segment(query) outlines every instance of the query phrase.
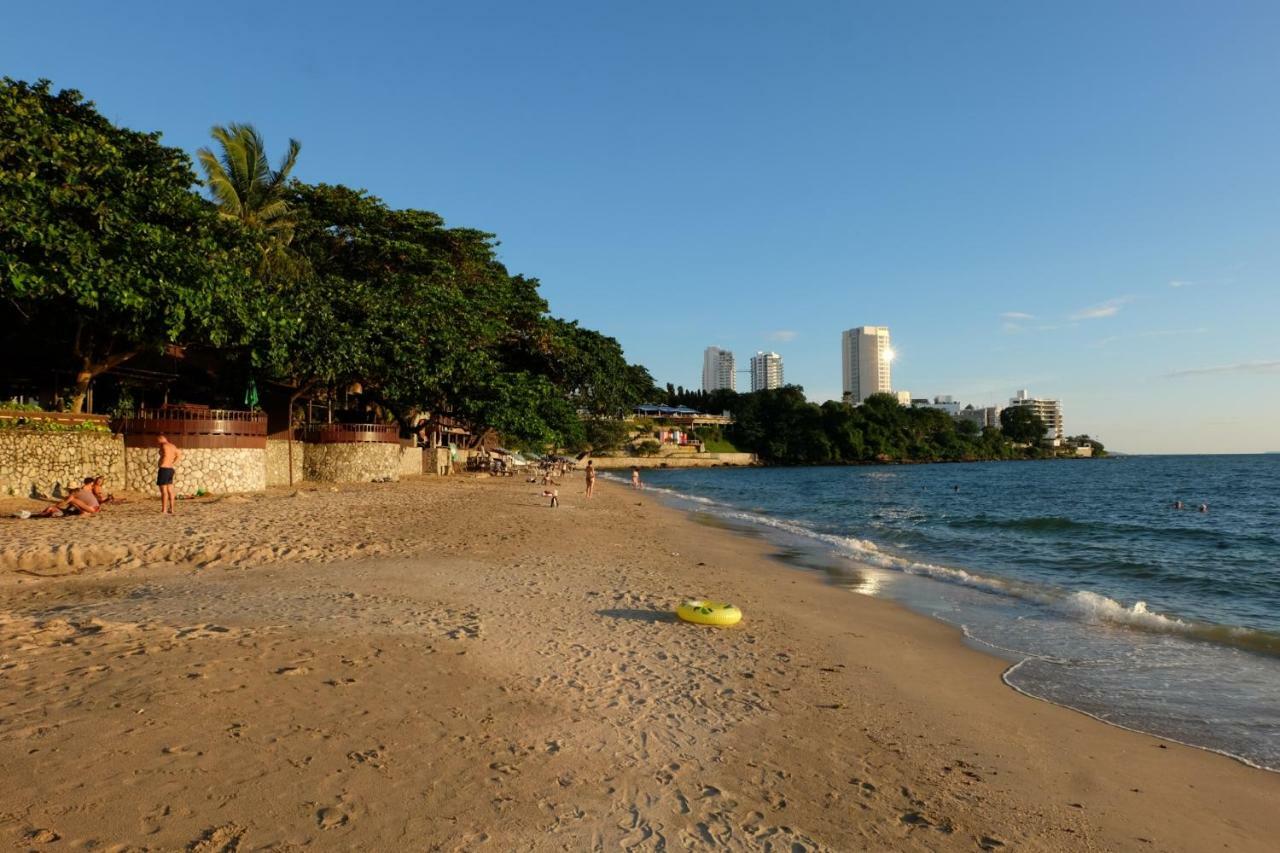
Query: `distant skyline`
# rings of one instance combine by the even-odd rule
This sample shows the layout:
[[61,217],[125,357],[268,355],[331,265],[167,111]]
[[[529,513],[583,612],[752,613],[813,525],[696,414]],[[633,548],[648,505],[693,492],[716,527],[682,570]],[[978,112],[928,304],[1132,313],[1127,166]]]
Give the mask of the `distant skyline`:
[[1129,452],[1248,452],[1280,450],[1280,121],[1274,106],[1280,80],[1280,3],[960,4],[568,4],[314,3],[295,7],[232,1],[207,16],[179,3],[51,2],[10,7],[0,37],[0,74],[82,90],[115,122],[150,131],[194,154],[215,122],[252,121],[278,158],[290,136],[302,141],[298,178],[366,188],[395,206],[434,210],[452,224],[495,231],[510,270],[539,278],[554,312],[612,335],[659,381],[697,388],[699,353],[712,342],[743,355],[776,349],[786,358],[786,377],[817,401],[840,398],[842,330],[880,324],[894,330],[894,387],[980,404],[1005,402],[1018,388],[1062,400],[1067,427]]

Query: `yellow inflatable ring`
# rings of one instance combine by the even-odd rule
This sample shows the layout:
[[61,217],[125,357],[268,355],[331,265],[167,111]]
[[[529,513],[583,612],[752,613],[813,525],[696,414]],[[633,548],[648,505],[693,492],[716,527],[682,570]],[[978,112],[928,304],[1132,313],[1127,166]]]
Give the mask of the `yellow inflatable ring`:
[[676,613],[681,620],[693,623],[717,626],[731,626],[739,622],[742,617],[741,611],[731,604],[720,602],[701,600],[687,600],[677,608]]

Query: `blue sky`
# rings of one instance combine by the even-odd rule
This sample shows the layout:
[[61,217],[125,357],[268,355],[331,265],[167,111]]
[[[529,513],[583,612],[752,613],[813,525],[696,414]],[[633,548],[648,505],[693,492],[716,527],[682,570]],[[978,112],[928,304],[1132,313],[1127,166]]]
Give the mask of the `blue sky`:
[[859,324],[889,325],[898,355],[893,384],[918,396],[949,393],[975,405],[1002,401],[1020,387],[1062,399],[1068,432],[1089,432],[1121,451],[1280,451],[1280,27],[1280,3],[1046,3],[361,3],[220,3],[215,9],[182,3],[32,3],[7,9],[0,35],[0,73],[81,89],[110,117],[194,152],[216,122],[253,121],[279,152],[290,135],[303,141],[298,177],[364,187],[396,206],[434,209],[452,223],[496,231],[510,269],[540,278],[554,311],[614,336],[661,381],[696,386],[705,345],[727,346],[744,362],[758,348],[782,352],[787,376],[819,401],[840,394],[840,331]]

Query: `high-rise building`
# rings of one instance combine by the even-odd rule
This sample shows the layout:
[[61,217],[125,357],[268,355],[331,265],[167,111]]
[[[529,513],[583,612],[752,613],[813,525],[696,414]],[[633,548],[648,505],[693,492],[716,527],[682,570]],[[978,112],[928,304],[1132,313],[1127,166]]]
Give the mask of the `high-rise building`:
[[780,388],[784,385],[782,357],[774,352],[765,352],[759,351],[750,359],[751,391],[756,391]]
[[735,360],[732,352],[712,346],[705,349],[702,376],[702,390],[707,392],[723,389],[736,390]]
[[1046,438],[1056,444],[1060,442],[1064,436],[1061,401],[1057,400],[1030,397],[1029,393],[1025,388],[1018,391],[1010,401],[1010,407],[1028,407],[1041,419],[1047,428]]
[[894,355],[890,345],[890,336],[888,327],[866,326],[844,331],[842,337],[843,392],[845,401],[858,405],[875,393],[891,393],[891,380],[890,365]]

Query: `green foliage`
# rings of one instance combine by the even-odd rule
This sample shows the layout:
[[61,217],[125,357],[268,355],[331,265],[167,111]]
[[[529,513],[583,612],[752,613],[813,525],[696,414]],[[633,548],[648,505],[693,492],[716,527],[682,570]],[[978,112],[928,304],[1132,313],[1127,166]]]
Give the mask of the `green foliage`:
[[608,452],[620,449],[629,439],[632,433],[632,426],[624,421],[614,419],[598,418],[588,418],[583,421],[586,443],[589,449],[596,452]]
[[197,156],[205,175],[207,188],[221,215],[239,222],[261,235],[259,276],[292,279],[301,273],[286,248],[292,239],[295,221],[287,196],[287,185],[301,148],[297,139],[290,139],[279,169],[270,169],[264,138],[252,125],[233,123],[227,126],[213,126],[211,134],[219,149],[199,148]]
[[638,442],[633,445],[634,451],[637,456],[646,457],[650,457],[655,455],[660,451],[661,447],[660,443],[654,439],[645,439]]
[[64,422],[47,420],[36,417],[0,417],[0,431],[20,431],[50,433],[103,433],[110,434],[111,430],[107,424],[95,421]]
[[1001,430],[1011,441],[1034,445],[1038,445],[1044,438],[1048,428],[1043,421],[1029,406],[1011,406],[1002,410],[1000,414]]
[[707,408],[707,401],[732,412],[735,422],[723,431],[725,438],[738,450],[756,453],[765,461],[781,464],[956,461],[1016,458],[1039,452],[1016,448],[998,429],[976,430],[971,422],[966,426],[939,409],[902,407],[894,396],[886,394],[872,395],[860,407],[832,401],[819,406],[806,401],[801,389],[795,386],[746,394],[720,391],[710,395],[697,394],[680,399],[682,404]]
[[722,429],[718,426],[697,427],[694,431],[695,436],[703,442],[704,448],[707,452],[722,453],[734,453],[738,452],[737,448],[728,440],[724,437]]
[[18,325],[8,337],[5,358],[32,351],[77,376],[72,411],[80,411],[90,380],[146,349],[158,350],[166,344],[193,340],[229,347],[250,337],[260,310],[247,277],[251,261],[245,232],[221,222],[213,208],[189,190],[195,179],[186,153],[160,145],[159,136],[115,127],[75,90],[53,94],[47,81],[31,85],[5,78],[0,83],[0,296],[14,308]]

